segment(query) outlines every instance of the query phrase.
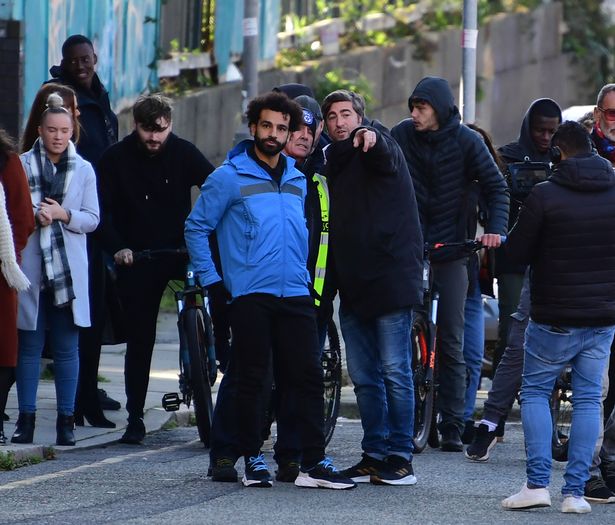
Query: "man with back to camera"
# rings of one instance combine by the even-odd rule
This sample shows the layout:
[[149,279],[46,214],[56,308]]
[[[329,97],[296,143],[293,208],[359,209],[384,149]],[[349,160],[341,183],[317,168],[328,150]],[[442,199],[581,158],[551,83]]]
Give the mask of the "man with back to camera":
[[[430,244],[466,240],[470,214],[476,214],[476,208],[469,196],[473,181],[477,182],[488,209],[488,223],[480,239],[484,247],[497,248],[501,243],[500,235],[506,233],[509,200],[506,183],[480,135],[463,125],[448,82],[442,78],[426,77],[418,83],[408,100],[411,116],[392,128],[392,135],[400,145],[406,159],[414,184],[425,242]],[[439,342],[439,374],[438,409],[440,413],[441,451],[462,452],[461,433],[464,425],[463,416],[465,397],[466,371],[462,350],[465,300],[468,288],[468,257],[449,248],[432,260],[433,286],[440,294],[437,323]]]
[[182,279],[185,273],[186,258],[172,255],[161,256],[133,264],[133,250],[184,248],[184,222],[191,209],[190,189],[194,186],[199,186],[214,168],[195,146],[172,133],[172,110],[169,99],[159,94],[140,96],[133,107],[135,129],[131,134],[105,152],[99,163],[99,174],[103,215],[101,238],[105,249],[112,253],[118,267],[118,286],[127,318],[127,343],[124,369],[128,417],[128,426],[120,441],[129,444],[140,444],[145,436],[144,407],[148,386],[152,353],[156,334],[156,322],[161,298],[169,279]]
[[331,199],[329,273],[333,282],[328,293],[337,288],[340,294],[340,324],[346,346],[348,371],[354,386],[363,429],[362,460],[342,472],[355,481],[386,485],[414,485],[417,481],[412,465],[414,414],[414,396],[410,352],[411,308],[422,300],[422,266],[423,242],[413,185],[399,147],[379,121],[364,122],[365,105],[362,97],[354,92],[339,90],[328,94],[321,106],[326,128],[332,143],[326,151],[326,171]]
[[[118,120],[110,105],[109,94],[95,71],[98,60],[91,40],[83,35],[78,34],[69,36],[62,45],[62,59],[60,65],[51,66],[50,72],[52,79],[48,81],[67,85],[75,90],[79,112],[80,136],[76,148],[78,153],[92,163],[96,172],[98,163],[104,151],[118,140]],[[105,418],[102,409],[120,410],[120,403],[107,396],[105,391],[97,388],[99,360],[105,325],[105,273],[102,250],[97,230],[87,236],[88,248],[91,320],[93,326],[80,330],[79,351],[79,381],[75,406],[75,419],[77,424],[83,425],[84,415],[92,426],[113,428],[115,424]]]
[[562,513],[587,513],[592,509],[583,497],[590,465],[601,423],[600,409],[602,380],[615,330],[615,269],[612,264],[615,252],[615,174],[609,162],[595,153],[588,132],[577,122],[566,122],[559,127],[552,139],[555,169],[548,181],[535,186],[525,201],[506,247],[512,261],[530,265],[530,319],[525,337],[525,353],[521,395],[522,418],[527,454],[527,481],[519,492],[501,502],[506,510],[552,505],[548,489],[550,481],[552,425],[548,403],[554,382],[566,364],[571,363],[573,388],[573,416],[568,444],[568,461],[564,476]]
[[[224,287],[232,298],[230,316],[233,339],[228,373],[236,377],[236,422],[239,433],[238,455],[245,457],[245,472],[241,482],[248,487],[272,487],[271,477],[261,450],[264,409],[263,392],[268,380],[268,369],[272,363],[276,387],[284,395],[287,391],[297,399],[297,420],[302,454],[300,471],[295,481],[295,486],[312,488],[349,489],[355,487],[355,483],[338,472],[324,453],[323,408],[323,380],[313,300],[309,292],[309,273],[307,267],[308,240],[304,214],[306,187],[305,176],[294,167],[294,161],[281,154],[291,132],[296,131],[302,120],[301,108],[284,94],[272,92],[254,99],[249,103],[247,113],[249,127],[254,140],[243,141],[230,151],[225,162],[207,178],[197,202],[186,222],[185,230],[186,240],[198,282],[205,287]],[[223,272],[223,282],[212,261],[208,237],[216,231]]]

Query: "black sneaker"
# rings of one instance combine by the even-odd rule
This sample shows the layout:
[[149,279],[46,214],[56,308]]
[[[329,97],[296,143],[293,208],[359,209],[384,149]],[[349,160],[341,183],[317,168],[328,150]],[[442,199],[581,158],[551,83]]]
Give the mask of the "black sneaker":
[[464,430],[461,437],[462,444],[468,445],[472,443],[475,435],[475,422],[472,420],[467,420],[465,424]]
[[329,458],[325,458],[314,467],[306,471],[301,469],[295,481],[295,486],[306,488],[324,488],[341,490],[354,488],[357,486],[354,481],[335,468]]
[[615,461],[608,462],[603,459],[600,466],[602,474],[602,477],[605,483],[610,490],[615,493]]
[[242,481],[243,485],[247,487],[258,487],[267,488],[272,487],[272,479],[263,455],[261,452],[259,455],[246,458],[245,463],[245,472]]
[[105,390],[98,388],[98,398],[100,406],[103,410],[114,410],[116,411],[121,409],[121,404],[116,400],[110,398]]
[[5,435],[3,430],[0,430],[0,445],[4,445],[7,443],[7,439]]
[[142,418],[137,420],[129,421],[124,435],[120,438],[119,442],[126,444],[141,444],[145,437],[146,431]]
[[235,468],[235,461],[229,458],[217,458],[214,464],[210,468],[212,481],[219,482],[237,482],[238,476],[237,471]]
[[295,461],[290,461],[288,462],[280,463],[276,472],[276,481],[282,482],[286,482],[290,483],[294,482],[299,474],[300,468],[300,463]]
[[380,470],[378,474],[373,474],[370,479],[372,484],[383,485],[413,485],[417,483],[417,479],[413,471],[412,463],[401,456],[391,455],[386,458],[386,462],[389,467],[388,470]]
[[615,494],[608,488],[603,479],[599,476],[591,476],[585,485],[584,496],[586,500],[595,503],[611,503],[615,502]]
[[458,428],[454,425],[449,424],[442,427],[441,431],[441,435],[440,446],[441,450],[447,452],[463,452],[463,445]]
[[489,431],[489,427],[482,423],[478,425],[473,443],[468,446],[465,451],[465,456],[469,459],[475,461],[487,461],[489,458],[489,452],[494,447],[497,442],[496,431]]
[[388,465],[383,461],[374,458],[364,453],[363,452],[361,461],[355,465],[351,467],[341,471],[341,474],[356,483],[369,483],[371,475],[377,475],[382,470],[388,470]]

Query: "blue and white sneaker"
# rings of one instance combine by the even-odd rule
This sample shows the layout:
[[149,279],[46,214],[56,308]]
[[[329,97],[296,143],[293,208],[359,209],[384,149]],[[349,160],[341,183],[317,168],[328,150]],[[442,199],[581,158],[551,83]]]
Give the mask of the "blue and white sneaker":
[[342,490],[355,488],[357,485],[353,480],[342,475],[334,466],[329,458],[325,458],[314,467],[308,470],[301,469],[295,481],[295,485],[299,487],[310,488],[324,488]]
[[245,460],[245,472],[242,481],[243,485],[247,487],[258,487],[267,488],[272,487],[272,479],[265,461],[264,456],[261,452],[257,457],[250,457]]

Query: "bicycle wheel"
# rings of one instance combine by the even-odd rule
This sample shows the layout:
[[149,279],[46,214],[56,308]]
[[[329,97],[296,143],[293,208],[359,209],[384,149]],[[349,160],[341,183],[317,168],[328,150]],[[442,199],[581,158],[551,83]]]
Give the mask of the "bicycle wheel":
[[[188,382],[189,388],[192,392],[192,397],[194,404],[195,417],[200,439],[207,448],[210,444],[210,436],[213,407],[211,395],[211,387],[209,381],[209,365],[207,347],[208,336],[206,321],[203,315],[203,311],[198,307],[190,307],[182,312],[183,329],[189,358],[188,366],[184,366],[184,370],[189,372]],[[210,364],[215,367],[215,362]]]
[[570,369],[566,368],[562,375],[557,379],[551,396],[550,405],[553,428],[552,435],[552,458],[557,461],[564,462],[568,460],[568,442],[572,417],[572,399],[570,387]]
[[411,329],[412,363],[414,390],[414,450],[416,454],[423,451],[429,440],[433,422],[434,402],[434,385],[426,382],[426,376],[429,369],[428,354],[429,337],[427,321],[422,315],[416,315]]
[[330,320],[328,324],[327,332],[329,345],[323,349],[321,358],[324,375],[324,421],[325,447],[329,443],[333,435],[339,411],[341,395],[342,365],[341,358],[341,349],[339,335],[337,328],[334,321]]

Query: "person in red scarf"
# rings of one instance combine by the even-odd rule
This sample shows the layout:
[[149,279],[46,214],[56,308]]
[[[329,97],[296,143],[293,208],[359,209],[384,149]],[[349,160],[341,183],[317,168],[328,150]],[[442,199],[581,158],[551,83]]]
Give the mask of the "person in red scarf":
[[596,107],[594,109],[594,126],[591,135],[592,140],[599,154],[613,163],[615,163],[615,83],[604,85],[598,94]]

